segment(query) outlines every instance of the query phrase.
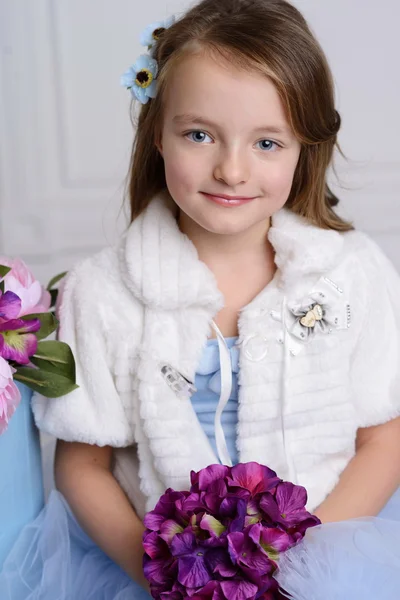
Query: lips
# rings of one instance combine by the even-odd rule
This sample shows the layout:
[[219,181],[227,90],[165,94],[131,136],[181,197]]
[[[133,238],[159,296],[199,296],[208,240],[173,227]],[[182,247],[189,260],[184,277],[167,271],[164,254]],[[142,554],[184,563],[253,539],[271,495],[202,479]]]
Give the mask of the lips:
[[243,205],[249,203],[255,199],[254,197],[247,197],[229,196],[221,194],[216,195],[203,192],[201,193],[209,200],[221,206],[230,207],[234,207]]
[[212,196],[222,198],[228,200],[251,200],[255,198],[253,197],[231,196],[230,195],[220,194],[218,194],[204,193],[205,195]]

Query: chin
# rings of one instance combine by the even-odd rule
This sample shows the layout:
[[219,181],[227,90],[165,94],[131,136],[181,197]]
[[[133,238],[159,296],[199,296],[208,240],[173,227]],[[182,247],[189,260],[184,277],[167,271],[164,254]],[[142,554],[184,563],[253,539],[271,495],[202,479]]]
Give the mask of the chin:
[[199,223],[197,224],[210,233],[221,235],[237,235],[242,233],[256,225],[256,223],[245,225],[242,220],[238,220],[235,222],[227,222],[227,220],[218,222],[218,220],[215,220],[211,223]]

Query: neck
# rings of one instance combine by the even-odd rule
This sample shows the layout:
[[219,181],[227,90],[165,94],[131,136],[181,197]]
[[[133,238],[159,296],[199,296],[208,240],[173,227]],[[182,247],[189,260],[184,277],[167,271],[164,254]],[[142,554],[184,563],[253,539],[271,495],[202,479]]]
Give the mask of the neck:
[[274,257],[274,251],[268,239],[268,232],[270,228],[270,220],[263,221],[243,232],[232,234],[218,234],[205,230],[192,220],[184,213],[180,211],[178,222],[181,231],[187,235],[197,249],[200,260],[204,262],[215,272],[234,265],[237,269],[241,267],[245,269],[249,267],[249,260],[252,264],[269,261]]

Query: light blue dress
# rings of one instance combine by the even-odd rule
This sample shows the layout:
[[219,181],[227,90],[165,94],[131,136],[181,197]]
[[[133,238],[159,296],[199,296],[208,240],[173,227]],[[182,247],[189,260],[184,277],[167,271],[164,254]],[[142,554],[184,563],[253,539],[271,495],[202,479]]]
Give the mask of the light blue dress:
[[[35,521],[24,529],[7,560],[0,576],[0,600],[150,600],[150,596],[132,580],[91,541],[78,524],[62,495],[54,490],[46,507]],[[295,548],[282,572],[280,581],[295,600],[362,600],[368,598],[383,600],[400,600],[400,493],[396,492],[378,518],[364,519],[323,525],[313,529],[310,538],[306,535],[307,543]],[[197,391],[190,401],[215,451],[214,418],[221,387],[219,352],[217,340],[209,340],[203,352],[195,380]],[[221,420],[232,463],[238,463],[236,444],[238,389],[238,349],[235,345],[236,338],[227,338],[226,342],[231,356],[233,384],[230,399],[223,412]]]

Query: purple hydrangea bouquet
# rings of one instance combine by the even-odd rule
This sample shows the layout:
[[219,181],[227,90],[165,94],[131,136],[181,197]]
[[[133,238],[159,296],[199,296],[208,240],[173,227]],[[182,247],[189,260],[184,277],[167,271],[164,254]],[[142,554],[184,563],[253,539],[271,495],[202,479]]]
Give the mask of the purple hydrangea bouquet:
[[75,363],[71,350],[67,344],[54,340],[42,341],[56,330],[58,323],[52,310],[57,300],[57,292],[56,285],[65,274],[53,278],[45,290],[22,261],[18,259],[11,260],[0,256],[0,434],[6,430],[10,419],[21,399],[20,391],[15,383],[17,381],[42,394],[47,397],[57,397],[65,394],[76,388],[75,379]]
[[308,528],[320,524],[319,519],[306,511],[307,494],[305,488],[281,480],[274,471],[255,462],[248,462],[231,467],[215,464],[191,474],[191,491],[176,491],[168,489],[151,512],[147,513],[144,522],[146,529],[143,536],[144,556],[144,573],[150,584],[152,596],[158,600],[182,600],[187,597],[193,600],[277,600],[285,597],[273,576],[278,568],[280,554],[299,543]]

